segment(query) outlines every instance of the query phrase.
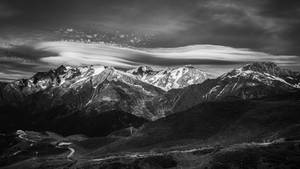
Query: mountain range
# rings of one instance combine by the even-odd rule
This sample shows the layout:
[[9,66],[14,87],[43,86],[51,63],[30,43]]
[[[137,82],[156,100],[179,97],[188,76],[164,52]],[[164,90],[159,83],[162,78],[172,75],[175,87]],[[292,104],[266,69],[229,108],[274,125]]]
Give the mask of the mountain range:
[[[47,72],[39,72],[28,79],[23,79],[5,84],[1,84],[0,93],[0,105],[3,110],[21,111],[26,118],[38,118],[42,121],[50,118],[50,122],[55,120],[55,125],[61,120],[65,121],[71,117],[75,118],[95,116],[101,115],[113,111],[119,111],[129,117],[140,118],[147,121],[153,121],[167,116],[174,113],[185,110],[203,102],[233,99],[252,99],[287,93],[291,93],[299,91],[300,85],[300,74],[295,72],[279,68],[276,64],[269,62],[256,63],[249,64],[224,74],[216,78],[210,78],[209,74],[202,71],[198,68],[191,66],[168,68],[161,70],[155,70],[148,66],[141,66],[132,70],[124,71],[105,66],[90,66],[72,67],[63,65]],[[8,113],[9,116],[14,113]],[[22,123],[27,124],[24,120]]]
[[[57,168],[56,162],[63,167],[70,165],[74,167],[91,168],[95,167],[106,168],[138,168],[145,165],[149,168],[169,168],[181,166],[185,168],[192,168],[188,163],[194,164],[199,168],[216,168],[241,165],[225,158],[231,152],[243,154],[245,148],[244,143],[256,142],[245,147],[255,153],[248,156],[234,155],[234,158],[240,158],[246,161],[255,157],[250,163],[259,166],[265,165],[260,162],[275,151],[272,146],[279,146],[281,150],[289,156],[291,152],[286,150],[286,145],[293,146],[298,143],[300,119],[299,117],[300,73],[284,69],[271,62],[255,62],[234,69],[218,77],[214,77],[198,68],[193,66],[172,67],[159,69],[148,66],[140,66],[131,70],[121,70],[106,66],[67,66],[63,65],[47,72],[38,72],[30,78],[18,80],[8,83],[0,83],[0,123],[1,133],[9,133],[20,129],[28,131],[20,131],[12,135],[5,135],[6,140],[3,147],[4,155],[1,156],[0,165],[6,165],[34,157],[32,148],[39,152],[44,152],[47,157],[59,160],[50,164],[53,168]],[[61,161],[55,157],[64,154],[71,151],[67,158]],[[265,145],[261,142],[266,142],[271,146],[266,148],[269,153],[261,154]],[[34,160],[21,164],[40,163]],[[201,160],[201,165],[195,162],[191,159]],[[283,142],[279,139],[292,140],[292,142]],[[56,132],[60,135],[48,133],[44,131]],[[54,156],[45,152],[54,152]],[[69,164],[70,157],[75,158]],[[93,159],[88,164],[87,159]],[[233,148],[236,143],[238,148]],[[21,150],[15,151],[16,147]]]

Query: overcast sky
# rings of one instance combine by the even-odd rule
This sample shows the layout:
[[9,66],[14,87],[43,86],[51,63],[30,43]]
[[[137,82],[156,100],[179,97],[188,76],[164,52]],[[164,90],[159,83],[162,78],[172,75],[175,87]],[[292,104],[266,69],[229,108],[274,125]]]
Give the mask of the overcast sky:
[[[203,44],[216,45],[216,51],[221,46],[230,47],[235,50],[246,49],[252,52],[264,53],[264,55],[272,56],[273,60],[288,60],[295,63],[291,67],[297,69],[300,53],[300,38],[299,34],[300,28],[300,0],[295,0],[0,0],[0,78],[7,79],[10,72],[14,71],[14,78],[25,77],[38,70],[43,70],[53,63],[43,57],[54,57],[70,51],[47,50],[39,48],[45,42],[60,40],[62,35],[56,32],[63,28],[73,28],[88,32],[104,32],[113,34],[117,31],[126,34],[152,35],[149,41],[139,48],[158,48],[165,47],[169,48]],[[202,56],[196,63],[206,65]],[[85,65],[82,55],[77,55],[78,59]],[[241,62],[252,60],[253,58],[237,60]],[[132,61],[131,55],[126,57]],[[192,63],[196,60],[191,61],[183,63]],[[213,60],[207,56],[206,60]]]

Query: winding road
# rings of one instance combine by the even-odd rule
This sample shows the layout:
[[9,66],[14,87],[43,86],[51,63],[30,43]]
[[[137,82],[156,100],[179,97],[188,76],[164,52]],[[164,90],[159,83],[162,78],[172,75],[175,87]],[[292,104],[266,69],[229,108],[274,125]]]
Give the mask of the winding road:
[[70,147],[67,148],[71,151],[70,152],[67,156],[67,158],[71,158],[74,154],[75,153],[75,149]]
[[59,143],[58,143],[57,147],[61,148],[65,147],[66,148],[70,151],[68,155],[67,156],[68,160],[69,159],[74,155],[75,151],[75,149],[69,146],[73,144],[70,142],[61,142]]

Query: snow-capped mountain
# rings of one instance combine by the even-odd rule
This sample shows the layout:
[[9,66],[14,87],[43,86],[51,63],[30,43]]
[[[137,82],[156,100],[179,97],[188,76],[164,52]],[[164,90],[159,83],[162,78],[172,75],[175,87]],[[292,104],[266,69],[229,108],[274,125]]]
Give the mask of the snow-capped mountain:
[[249,64],[224,74],[216,79],[210,79],[200,84],[196,85],[192,85],[186,88],[181,91],[173,92],[179,99],[176,101],[174,111],[181,111],[205,101],[210,101],[234,99],[252,99],[292,92],[299,91],[300,75],[299,73],[290,71],[288,70],[282,69],[275,64],[270,62],[261,62],[257,63]]
[[99,74],[100,73],[105,70],[104,66],[99,67],[87,66],[78,67],[64,66],[63,65],[55,69],[53,69],[47,72],[39,72],[35,74],[35,75],[28,79],[17,80],[11,84],[12,86],[19,87],[22,91],[26,95],[34,93],[52,87],[56,87],[60,86],[62,87],[66,87],[66,85],[71,83],[76,84],[76,83],[92,77]]
[[272,93],[277,94],[287,91],[292,91],[299,88],[300,74],[295,72],[279,68],[276,64],[269,62],[262,62],[250,64],[234,70],[230,72],[223,75],[217,79],[219,82],[208,94],[218,99],[218,97],[225,97],[231,95],[242,97],[243,99],[254,98],[258,98]]
[[[161,95],[164,91],[156,87],[138,80],[134,75],[109,67],[102,66],[98,67],[90,66],[77,67],[65,66],[60,66],[59,68],[45,72],[36,73],[32,78],[20,80],[14,82],[6,85],[2,89],[2,104],[6,103],[11,105],[18,106],[30,101],[31,96],[35,98],[40,97],[41,100],[31,100],[37,104],[35,108],[51,109],[56,106],[61,105],[66,105],[72,109],[98,110],[100,112],[115,110],[122,110],[143,118],[153,120],[164,116],[164,114],[154,113],[151,103],[151,100]],[[43,105],[40,101],[46,103]],[[47,98],[48,102],[44,102]],[[34,108],[32,104],[30,108]]]
[[50,128],[56,131],[71,134],[78,130],[83,130],[82,133],[102,135],[126,127],[139,125],[148,120],[154,120],[166,116],[166,112],[158,109],[154,104],[153,100],[157,101],[166,92],[159,88],[141,81],[131,74],[116,69],[112,67],[101,66],[97,67],[91,66],[74,67],[68,66],[60,66],[59,68],[51,70],[48,72],[41,72],[28,79],[18,80],[14,82],[0,85],[0,107],[5,113],[0,115],[2,119],[11,119],[3,122],[11,123],[12,128],[40,128],[45,129]]
[[166,91],[171,90],[169,89],[183,88],[193,84],[199,84],[201,83],[210,77],[210,75],[202,71],[198,68],[196,68],[192,66],[185,66],[172,68],[168,68],[161,70],[153,70],[151,67],[147,66],[141,66],[129,71],[128,72],[134,75],[135,75],[141,80],[148,83],[158,87]]
[[[44,127],[61,131],[71,131],[79,129],[94,132],[101,129],[104,132],[117,130],[135,125],[139,125],[148,120],[153,121],[167,116],[172,113],[186,110],[200,103],[210,101],[221,101],[233,99],[252,99],[281,94],[291,93],[299,90],[300,77],[298,73],[282,69],[272,63],[253,63],[231,71],[215,79],[209,79],[208,75],[196,68],[187,66],[176,68],[170,68],[163,70],[157,71],[145,66],[125,72],[112,67],[102,66],[82,66],[78,67],[66,66],[62,66],[47,72],[40,72],[28,79],[19,80],[9,83],[0,83],[0,107],[5,113],[1,115],[1,119],[9,119],[6,121],[12,123],[12,128],[28,126],[37,128]],[[77,124],[84,126],[81,129]],[[17,122],[14,118],[20,119]]]

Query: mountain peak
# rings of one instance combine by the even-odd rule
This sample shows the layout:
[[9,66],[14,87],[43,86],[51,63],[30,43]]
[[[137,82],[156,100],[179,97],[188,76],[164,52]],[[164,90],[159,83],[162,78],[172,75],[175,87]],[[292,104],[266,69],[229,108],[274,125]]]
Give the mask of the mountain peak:
[[132,70],[127,71],[127,72],[137,76],[139,79],[145,82],[160,88],[166,91],[176,88],[182,88],[188,86],[192,84],[197,84],[201,83],[207,79],[208,79],[208,74],[195,67],[191,65],[185,65],[183,66],[169,67],[159,70],[155,70],[149,66],[140,66]]
[[56,67],[56,71],[61,72],[65,72],[67,70],[67,66],[63,65],[60,65],[57,69]]
[[282,70],[278,65],[272,62],[253,62],[255,63],[249,64],[247,65],[242,67],[242,70],[245,71],[250,70],[263,73],[267,73],[273,75],[279,75]]
[[234,69],[231,71],[221,76],[222,79],[227,78],[239,77],[244,76],[242,77],[250,76],[254,74],[267,74],[273,76],[280,77],[284,76],[288,76],[290,72],[286,70],[282,69],[274,63],[272,62],[253,62],[255,63],[248,64],[236,69]]
[[154,71],[152,67],[145,65],[141,65],[143,66],[139,66],[134,69],[127,71],[127,72],[132,74],[134,75],[138,75],[143,76],[145,74],[153,73]]

